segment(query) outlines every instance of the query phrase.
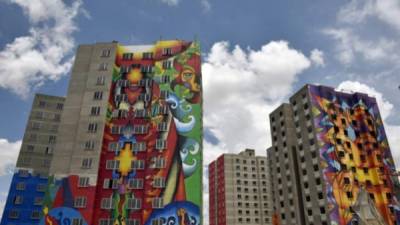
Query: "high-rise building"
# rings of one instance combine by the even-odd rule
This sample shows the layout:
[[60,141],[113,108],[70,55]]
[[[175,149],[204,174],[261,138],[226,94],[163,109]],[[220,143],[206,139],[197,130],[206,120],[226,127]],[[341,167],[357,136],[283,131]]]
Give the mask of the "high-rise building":
[[290,98],[290,104],[285,103],[270,114],[270,120],[272,136],[272,147],[267,150],[270,170],[271,190],[273,200],[274,224],[289,225],[295,224],[308,225],[384,224],[393,225],[400,223],[398,195],[399,186],[395,171],[395,166],[390,150],[377,103],[375,98],[361,93],[341,92],[329,87],[312,85],[306,85]]
[[158,41],[153,45],[125,46],[115,42],[79,46],[76,55],[55,148],[49,171],[50,176],[43,207],[43,217],[38,224],[105,225],[159,225],[175,223],[201,224],[202,188],[202,96],[200,51],[198,42],[174,41]]
[[266,225],[271,224],[271,218],[270,203],[267,158],[264,156],[255,156],[255,150],[248,149],[238,154],[224,154],[214,161],[210,163],[208,167],[209,173],[209,225],[237,225],[241,224],[254,225]]
[[3,212],[3,216],[1,221],[1,225],[14,224],[18,224],[25,225],[38,223],[41,215],[41,209],[47,184],[47,179],[55,145],[58,136],[57,134],[64,102],[65,98],[40,94],[36,94],[33,103],[25,131],[25,133],[16,166],[5,207]]

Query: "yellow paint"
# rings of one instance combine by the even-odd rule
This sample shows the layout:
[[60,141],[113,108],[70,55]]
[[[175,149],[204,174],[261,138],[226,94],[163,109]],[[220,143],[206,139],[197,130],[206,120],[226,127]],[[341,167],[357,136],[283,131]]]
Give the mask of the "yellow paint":
[[119,171],[121,174],[121,176],[127,176],[128,174],[131,170],[131,163],[135,158],[132,153],[131,149],[132,147],[130,143],[126,144],[125,144],[124,148],[120,152],[118,156],[119,157],[115,157],[116,160],[119,160],[120,164],[119,165]]
[[142,79],[142,72],[141,74],[140,69],[132,69],[130,73],[127,75],[127,79],[131,82],[136,83],[140,80]]

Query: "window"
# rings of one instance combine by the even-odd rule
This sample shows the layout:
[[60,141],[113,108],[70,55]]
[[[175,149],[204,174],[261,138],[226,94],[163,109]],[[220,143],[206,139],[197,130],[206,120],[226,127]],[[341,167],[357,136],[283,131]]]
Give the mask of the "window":
[[153,73],[154,71],[154,67],[151,65],[142,65],[141,68],[141,72],[144,73]]
[[92,107],[91,108],[91,114],[90,112],[91,116],[96,116],[100,115],[100,109],[102,109],[98,106],[94,106]]
[[31,126],[31,129],[34,130],[39,130],[41,126],[41,124],[37,122],[33,122]]
[[158,123],[157,126],[157,131],[162,131],[160,132],[167,131],[168,130],[168,126],[167,122],[160,122],[162,123]]
[[127,102],[128,100],[128,96],[125,94],[116,94],[114,97],[114,101],[117,102],[122,102],[120,101],[124,102]]
[[120,68],[120,73],[123,74],[129,73],[131,70],[131,66],[129,66],[121,65]]
[[172,49],[170,48],[164,48],[162,54],[164,55],[162,56],[167,56],[172,55]]
[[154,157],[152,160],[152,165],[151,167],[156,169],[160,169],[165,168],[166,164],[165,158],[159,157]]
[[346,192],[347,198],[352,199],[353,197],[353,196],[352,192]]
[[134,116],[137,118],[143,118],[147,116],[146,110],[144,109],[136,109],[134,112]]
[[120,150],[121,147],[118,142],[110,142],[108,146],[108,151],[113,152],[121,151]]
[[152,59],[153,57],[153,53],[151,52],[144,52],[142,55],[142,59]]
[[83,219],[79,218],[73,218],[72,221],[72,225],[83,225]]
[[45,108],[46,106],[46,102],[42,101],[39,101],[39,107],[41,108]]
[[161,139],[157,139],[156,142],[156,148],[157,150],[161,150],[165,149],[167,144],[166,145],[166,140]]
[[82,160],[82,164],[81,165],[82,169],[90,169],[92,164],[92,160],[93,162],[92,158],[86,158]]
[[89,186],[89,182],[90,178],[88,177],[79,177],[78,183],[78,187],[87,187]]
[[99,219],[99,225],[113,225],[114,224],[114,220],[112,219]]
[[146,143],[144,142],[136,142],[138,143],[133,143],[132,146],[132,150],[135,152],[141,152],[146,150]]
[[102,52],[101,57],[109,57],[111,52],[111,50],[109,49],[103,49]]
[[93,140],[89,140],[85,142],[84,147],[85,150],[93,150],[95,145],[95,142]]
[[106,71],[108,66],[108,64],[106,63],[100,63],[99,66],[99,71]]
[[122,58],[124,60],[132,60],[133,58],[133,53],[123,53]]
[[164,207],[163,198],[153,198],[152,201],[152,208],[157,209],[163,208]]
[[153,219],[151,222],[151,225],[163,225],[164,223],[163,219],[161,218],[157,219]]
[[129,197],[128,202],[127,208],[130,209],[140,209],[141,207],[141,199],[135,198],[130,198]]
[[28,170],[24,170],[22,169],[18,171],[19,178],[20,177],[28,177],[29,175],[29,171]]
[[146,87],[150,87],[152,83],[153,80],[151,79],[141,79],[139,82],[139,86]]
[[134,128],[133,133],[136,134],[146,134],[148,131],[148,126],[146,125],[134,125],[133,130]]
[[41,197],[35,197],[34,200],[34,205],[37,206],[44,204],[43,203],[43,198]]
[[140,225],[140,220],[136,219],[132,219],[130,218],[126,220],[126,225]]
[[56,136],[54,136],[50,135],[48,141],[49,144],[54,144],[56,141]]
[[114,203],[112,198],[108,197],[109,198],[102,198],[101,203],[101,209],[113,209],[114,207]]
[[160,98],[163,99],[167,99],[169,96],[169,92],[166,90],[161,90],[160,94]]
[[19,211],[18,211],[14,209],[13,209],[11,210],[10,211],[8,217],[12,219],[16,219],[19,218]]
[[128,184],[128,188],[133,189],[142,189],[143,187],[144,182],[143,179],[133,178],[131,179],[129,179]]
[[156,177],[153,182],[153,187],[156,188],[164,188],[166,183],[166,182],[164,177]]
[[120,161],[118,160],[107,160],[106,163],[106,169],[111,170],[117,170],[119,169]]
[[162,75],[160,79],[160,83],[165,84],[165,83],[169,83],[170,81],[170,76],[166,75]]
[[103,94],[103,92],[101,91],[98,91],[94,92],[94,94],[93,99],[96,100],[102,100]]
[[105,83],[105,76],[100,76],[97,78],[96,85],[104,85]]
[[31,215],[31,219],[35,220],[40,219],[41,215],[40,211],[36,210],[35,210],[33,211],[32,211]]
[[89,123],[88,128],[88,132],[91,133],[96,133],[97,131],[97,123]]
[[163,65],[162,63],[163,69],[171,69],[173,66],[173,61],[167,60],[168,61],[163,61]]
[[41,192],[45,192],[47,187],[47,185],[45,184],[38,184],[36,187],[36,191]]
[[23,203],[23,197],[19,195],[18,195],[14,197],[13,202],[15,205],[19,205]]
[[16,184],[16,190],[21,191],[25,190],[26,186],[27,185],[23,182],[20,182]]
[[144,169],[145,165],[145,164],[144,160],[133,160],[131,163],[131,168],[135,170],[140,170]]
[[111,134],[121,134],[123,130],[123,127],[122,126],[114,125],[111,127]]
[[74,201],[74,207],[77,208],[85,208],[87,203],[87,198],[84,196],[79,196],[75,198]]

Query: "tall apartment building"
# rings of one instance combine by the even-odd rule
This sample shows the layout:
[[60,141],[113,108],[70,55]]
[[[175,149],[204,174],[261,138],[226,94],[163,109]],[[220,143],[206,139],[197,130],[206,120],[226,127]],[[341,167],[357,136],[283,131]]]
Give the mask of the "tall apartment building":
[[216,160],[210,163],[208,167],[209,173],[209,225],[237,225],[242,224],[253,225],[266,225],[271,224],[271,219],[268,172],[267,158],[263,156],[255,156],[255,150],[248,149],[238,154],[223,154]]
[[341,92],[329,87],[310,85],[306,85],[290,98],[290,104],[285,103],[270,114],[270,119],[272,135],[272,147],[267,150],[268,155],[274,215],[273,219],[275,224],[327,225],[372,224],[387,224],[392,225],[400,223],[398,195],[399,186],[394,164],[380,115],[376,99],[365,94]]
[[51,176],[44,201],[42,218],[38,224],[105,225],[160,225],[168,223],[182,223],[201,224],[202,190],[202,98],[200,52],[198,43],[178,40],[158,41],[153,45],[125,46],[115,42],[79,46],[77,52],[59,129],[58,138],[49,172]]
[[65,98],[40,94],[36,94],[33,103],[25,131],[25,133],[16,166],[15,174],[13,176],[6,204],[3,212],[3,216],[1,221],[1,225],[14,224],[29,225],[34,224],[39,222],[43,200],[47,184],[47,179],[55,145],[58,136],[57,134],[64,102]]

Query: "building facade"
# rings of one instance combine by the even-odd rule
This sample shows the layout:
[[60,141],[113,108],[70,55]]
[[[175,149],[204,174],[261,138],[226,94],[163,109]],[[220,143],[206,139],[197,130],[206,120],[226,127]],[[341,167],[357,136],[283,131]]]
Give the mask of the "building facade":
[[79,46],[72,71],[69,88],[62,115],[58,138],[49,172],[50,176],[43,206],[43,216],[38,224],[105,225],[157,225],[187,222],[191,224],[201,224],[202,193],[202,96],[200,51],[198,43],[175,40],[170,41],[158,41],[154,45],[124,46],[116,42]]
[[[290,104],[284,104],[275,110],[270,116],[273,146],[268,151],[273,198],[274,218],[276,224],[338,225],[367,224],[398,224],[400,218],[397,210],[399,209],[398,194],[399,186],[394,164],[380,115],[376,99],[365,94],[340,92],[328,87],[311,85],[307,85],[290,98]],[[366,201],[373,212],[378,212],[372,219],[356,210],[365,207]],[[362,201],[360,196],[367,196],[367,200]]]
[[48,180],[49,170],[57,137],[60,120],[65,98],[61,97],[52,96],[40,94],[36,94],[33,102],[32,107],[26,127],[24,136],[12,181],[1,221],[1,225],[14,224],[26,225],[37,224],[42,214],[42,206]]
[[224,154],[214,161],[210,163],[208,167],[209,173],[209,225],[240,225],[238,224],[259,225],[261,224],[266,225],[271,224],[270,198],[268,189],[269,185],[267,160],[266,157],[256,156],[254,150],[248,149],[238,154]]

